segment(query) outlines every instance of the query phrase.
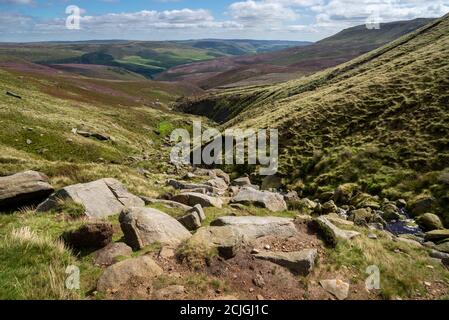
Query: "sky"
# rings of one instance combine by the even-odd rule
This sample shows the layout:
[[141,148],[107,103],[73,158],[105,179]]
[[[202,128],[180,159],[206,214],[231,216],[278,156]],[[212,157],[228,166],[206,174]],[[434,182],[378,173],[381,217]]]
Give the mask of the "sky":
[[175,40],[212,38],[231,39],[286,40],[309,41],[317,41],[352,26],[365,24],[368,19],[380,22],[387,22],[419,18],[440,17],[449,12],[449,0],[132,0],[0,0],[0,41],[7,42],[52,41],[60,40],[69,41],[104,39],[148,40]]

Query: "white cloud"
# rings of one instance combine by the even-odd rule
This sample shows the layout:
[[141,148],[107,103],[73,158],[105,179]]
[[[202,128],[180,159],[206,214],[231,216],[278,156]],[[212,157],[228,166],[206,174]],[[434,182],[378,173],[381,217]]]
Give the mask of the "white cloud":
[[449,0],[439,0],[435,1],[423,0],[329,0],[326,4],[313,6],[312,10],[318,14],[316,16],[318,25],[333,27],[339,27],[348,25],[363,24],[370,15],[375,14],[379,16],[381,20],[387,22],[401,20],[407,20],[416,18],[439,17],[449,12]]
[[[81,21],[81,31],[66,30],[65,25],[65,16],[50,20],[45,20],[9,13],[0,13],[0,39],[15,39],[14,34],[27,34],[28,38],[40,38],[35,35],[44,34],[48,38],[58,39],[78,36],[84,38],[111,38],[146,39],[150,38],[167,39],[217,37],[240,37],[263,39],[282,39],[315,40],[328,36],[347,27],[364,24],[368,16],[377,12],[383,22],[411,19],[421,17],[440,17],[449,11],[449,0],[286,0],[235,0],[226,10],[227,20],[217,20],[210,11],[203,9],[185,9],[163,11],[145,10],[134,12],[112,13],[100,15],[87,15],[84,11]],[[34,0],[0,0],[0,3],[12,3],[31,4]],[[117,0],[101,0],[105,1],[119,1]]]
[[230,5],[229,10],[229,15],[235,20],[243,23],[249,26],[260,23],[269,24],[275,22],[275,23],[287,21],[292,21],[298,18],[298,14],[292,9],[284,5],[283,1],[261,1],[247,0],[243,2],[237,2]]

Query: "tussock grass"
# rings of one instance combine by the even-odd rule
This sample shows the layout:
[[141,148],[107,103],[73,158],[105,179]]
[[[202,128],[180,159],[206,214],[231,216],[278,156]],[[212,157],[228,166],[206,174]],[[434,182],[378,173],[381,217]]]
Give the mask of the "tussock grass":
[[0,297],[3,299],[75,299],[79,298],[79,292],[68,290],[65,286],[65,280],[67,276],[65,273],[66,267],[74,263],[74,259],[61,241],[52,239],[48,236],[44,236],[33,231],[28,227],[24,227],[15,229],[9,234],[3,236],[0,242],[0,268],[2,276],[0,278]]

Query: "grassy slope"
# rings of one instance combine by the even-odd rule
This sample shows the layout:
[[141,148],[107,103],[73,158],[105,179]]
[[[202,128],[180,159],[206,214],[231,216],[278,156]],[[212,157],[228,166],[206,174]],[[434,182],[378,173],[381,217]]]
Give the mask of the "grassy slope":
[[449,225],[449,195],[445,175],[448,171],[449,155],[449,98],[448,94],[449,20],[448,16],[414,33],[350,62],[306,78],[271,87],[236,89],[210,95],[191,104],[184,104],[187,110],[209,115],[218,120],[230,120],[223,126],[262,127],[279,128],[281,136],[281,173],[286,175],[290,183],[305,187],[307,194],[320,193],[334,188],[341,182],[358,182],[369,192],[392,198],[404,197],[410,199],[421,193],[434,195],[439,201],[440,206],[437,211]]
[[[215,88],[229,85],[238,86],[244,86],[250,80],[259,84],[280,82],[278,78],[279,73],[284,74],[293,73],[299,75],[305,75],[338,65],[377,48],[421,27],[432,20],[428,19],[417,19],[410,21],[404,21],[382,24],[379,30],[368,30],[365,25],[350,28],[330,37],[311,45],[291,48],[274,52],[245,57],[233,57],[222,61],[221,70],[216,68],[214,73],[204,79],[200,78],[198,85],[205,89]],[[216,62],[205,63],[199,64],[192,64],[190,69],[185,66],[174,68],[168,72],[159,75],[160,79],[173,79],[173,75],[182,76],[184,71],[190,78],[195,79],[197,73],[206,72],[209,66]]]
[[[170,147],[165,144],[172,128],[191,126],[190,117],[170,111],[169,105],[182,96],[197,92],[195,88],[180,84],[170,84],[147,81],[109,81],[56,73],[49,69],[42,69],[37,66],[20,62],[7,70],[0,68],[0,176],[8,175],[25,170],[37,170],[47,174],[55,188],[77,183],[87,182],[106,177],[114,177],[126,184],[132,192],[153,197],[166,190],[164,181],[172,170],[168,160]],[[79,226],[84,221],[67,216],[51,214],[36,214],[32,212],[18,212],[10,215],[0,214],[0,299],[57,299],[82,298],[94,288],[101,269],[93,267],[88,256],[78,256],[66,249],[57,241],[63,230]],[[75,292],[64,289],[65,268],[72,264],[82,267],[82,291]],[[104,142],[79,136],[71,133],[72,128],[84,129],[111,135],[114,141]],[[8,90],[20,95],[22,99],[13,98],[5,94]],[[147,169],[144,175],[140,169]]]

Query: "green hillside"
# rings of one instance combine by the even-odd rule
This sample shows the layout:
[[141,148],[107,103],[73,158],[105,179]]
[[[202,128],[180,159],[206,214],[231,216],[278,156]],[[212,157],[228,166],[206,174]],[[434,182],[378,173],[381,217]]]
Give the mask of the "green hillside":
[[180,78],[195,81],[200,87],[207,89],[230,86],[239,86],[280,83],[286,81],[283,79],[293,79],[332,67],[348,61],[397,39],[406,34],[414,31],[432,21],[431,19],[417,19],[409,21],[401,21],[382,24],[380,29],[367,29],[365,25],[358,26],[346,29],[335,35],[310,45],[291,48],[274,52],[265,53],[249,56],[226,58],[219,59],[175,67],[159,75],[158,78],[162,80],[175,80]]
[[[265,41],[243,40],[190,40],[188,41],[173,41],[155,42],[133,41],[97,41],[75,42],[57,42],[18,44],[0,44],[0,60],[15,58],[44,65],[63,64],[101,65],[123,69],[149,78],[172,67],[195,62],[209,60],[219,57],[245,55],[260,52],[279,50],[308,43],[288,41]],[[86,67],[79,71],[84,75]]]
[[445,223],[449,225],[449,190],[448,186],[449,162],[449,64],[449,15],[441,19],[417,31],[381,48],[335,68],[301,79],[274,86],[237,89],[211,93],[202,98],[188,101],[180,106],[183,110],[203,115],[224,123],[222,127],[232,127],[279,128],[281,140],[280,172],[287,184],[309,195],[319,196],[346,182],[357,182],[366,192],[394,199],[404,198],[412,203],[417,196],[432,195],[438,203],[434,211],[445,218]]

